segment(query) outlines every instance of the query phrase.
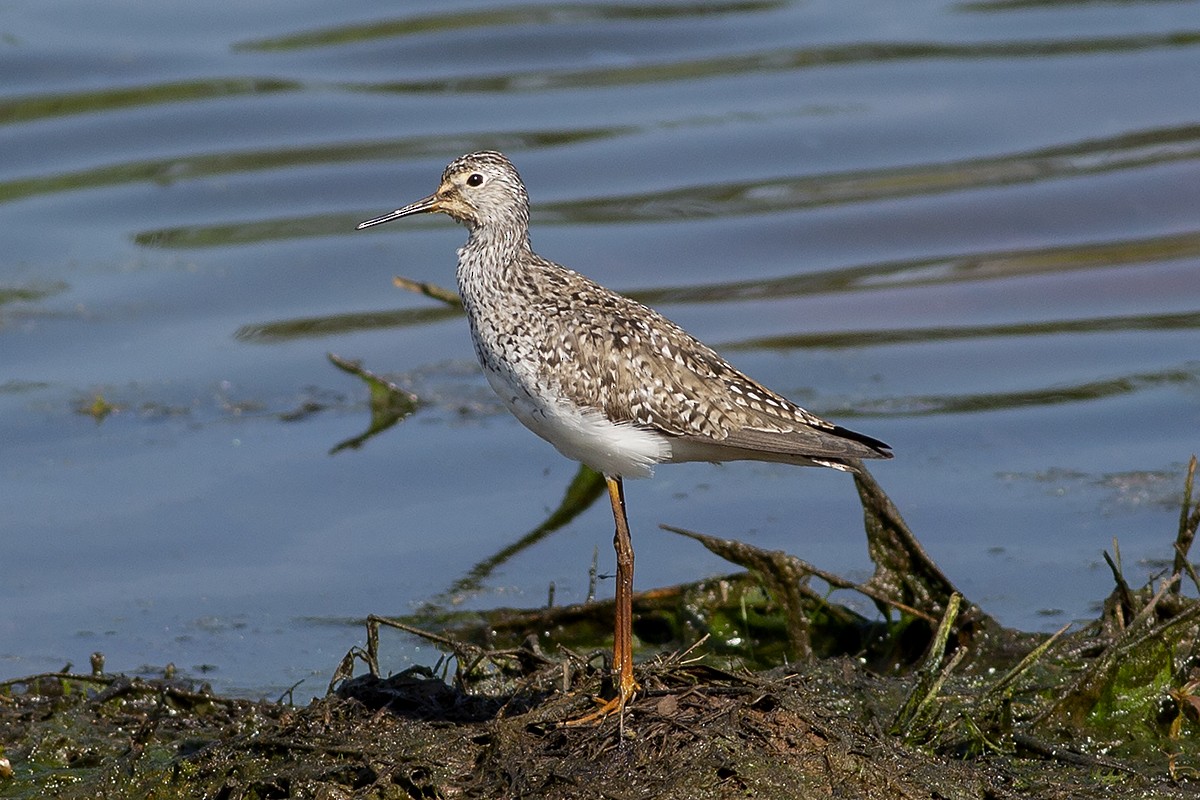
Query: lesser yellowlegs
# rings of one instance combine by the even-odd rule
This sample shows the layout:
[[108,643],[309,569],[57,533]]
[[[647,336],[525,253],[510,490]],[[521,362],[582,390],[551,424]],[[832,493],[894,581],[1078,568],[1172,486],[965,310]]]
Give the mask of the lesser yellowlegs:
[[469,229],[467,244],[458,250],[457,280],[477,355],[488,381],[515,417],[570,459],[582,462],[605,476],[615,522],[616,575],[613,662],[616,697],[590,718],[622,709],[637,691],[632,662],[632,589],[634,557],[626,518],[623,477],[648,477],[656,464],[667,462],[757,460],[854,471],[862,458],[891,458],[885,443],[825,421],[737,371],[717,353],[656,312],[532,251],[528,234],[529,202],[525,186],[511,162],[500,152],[484,151],[464,155],[447,165],[436,193],[388,214],[359,223],[358,230],[418,213],[443,212]]

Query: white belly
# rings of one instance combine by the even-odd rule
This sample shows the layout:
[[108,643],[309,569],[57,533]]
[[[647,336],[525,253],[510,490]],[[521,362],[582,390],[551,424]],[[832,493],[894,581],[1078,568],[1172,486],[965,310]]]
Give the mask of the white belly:
[[650,476],[654,465],[671,459],[671,445],[665,436],[624,423],[612,423],[598,411],[579,408],[564,401],[545,396],[542,392],[532,393],[522,386],[512,385],[500,375],[484,370],[490,384],[510,410],[526,427],[550,443],[567,458],[580,462],[606,475],[636,478]]

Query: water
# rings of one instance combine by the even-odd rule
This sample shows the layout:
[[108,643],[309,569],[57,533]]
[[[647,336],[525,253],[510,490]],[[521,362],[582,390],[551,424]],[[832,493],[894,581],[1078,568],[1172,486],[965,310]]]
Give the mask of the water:
[[[537,525],[558,503],[576,468],[505,415],[476,369],[462,317],[390,284],[393,274],[448,285],[463,231],[443,218],[413,219],[361,234],[352,224],[429,193],[448,159],[473,148],[503,148],[520,167],[535,203],[533,238],[538,251],[651,303],[761,380],[817,412],[890,442],[898,457],[875,471],[935,560],[966,593],[1007,624],[1042,631],[1089,616],[1112,584],[1100,554],[1118,537],[1127,575],[1138,583],[1170,557],[1184,462],[1200,445],[1200,113],[1200,5],[1194,2],[644,3],[258,3],[233,9],[215,2],[86,4],[14,0],[0,23],[0,409],[0,678],[58,668],[100,649],[116,671],[176,665],[226,691],[272,697],[300,679],[299,697],[319,693],[340,656],[363,637],[355,618],[410,611]],[[771,465],[675,465],[628,487],[641,589],[696,579],[730,569],[696,544],[657,530],[659,521],[785,550],[852,578],[869,575],[856,497],[845,475]],[[560,603],[583,599],[593,548],[611,571],[611,519],[603,503],[496,571],[463,606],[540,605],[552,580]],[[389,375],[426,401],[415,416],[358,449],[330,450],[367,427],[366,389],[325,361],[331,351]],[[391,668],[434,659],[413,642],[385,637]],[[100,418],[84,413],[100,397],[116,411]]]

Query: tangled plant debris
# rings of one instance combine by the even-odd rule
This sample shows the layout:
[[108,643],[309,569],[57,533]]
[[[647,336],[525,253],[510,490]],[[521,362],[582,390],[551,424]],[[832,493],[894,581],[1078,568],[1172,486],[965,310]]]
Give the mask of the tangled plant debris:
[[[367,647],[352,650],[335,669],[330,694],[304,707],[215,696],[208,688],[170,677],[146,679],[107,674],[97,654],[90,674],[66,671],[0,682],[0,798],[248,798],[639,797],[682,798],[848,796],[868,798],[1193,798],[1200,786],[1200,605],[1184,584],[1200,589],[1188,552],[1200,520],[1200,503],[1192,500],[1196,459],[1188,467],[1172,572],[1136,589],[1123,576],[1117,547],[1107,556],[1115,581],[1100,618],[1080,630],[1044,636],[1005,629],[958,592],[921,549],[891,502],[868,474],[858,481],[875,575],[859,585],[789,556],[702,534],[677,530],[749,571],[724,578],[643,593],[636,598],[637,634],[648,656],[638,671],[643,690],[622,716],[584,727],[563,726],[610,689],[598,632],[609,628],[610,604],[450,616],[434,603],[412,620],[368,619]],[[404,628],[437,643],[447,653],[441,663],[385,677],[378,672],[379,630]],[[551,519],[567,520],[594,498],[593,478],[582,472]],[[858,592],[876,604],[882,619],[866,619],[813,587],[815,579],[831,590]],[[484,561],[464,586],[482,579],[499,560]],[[557,527],[549,522],[530,534],[535,540]]]

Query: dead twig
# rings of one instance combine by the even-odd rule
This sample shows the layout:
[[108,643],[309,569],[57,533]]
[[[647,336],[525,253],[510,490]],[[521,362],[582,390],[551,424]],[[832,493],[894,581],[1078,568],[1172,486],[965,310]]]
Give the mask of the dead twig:
[[[1195,587],[1200,591],[1200,579],[1195,568],[1187,558],[1179,543],[1176,542],[1175,547],[1177,555],[1184,554],[1181,564],[1185,572],[1191,579]],[[1178,592],[1178,584],[1174,589]]]
[[663,525],[659,525],[662,529],[697,540],[712,552],[760,575],[772,597],[784,608],[788,639],[794,658],[804,661],[811,660],[813,654],[808,616],[804,609],[804,597],[821,600],[810,588],[801,584],[806,575],[793,558],[780,551],[770,552],[742,543]]
[[823,602],[822,598],[803,582],[808,572],[799,560],[781,551],[766,551],[751,545],[663,525],[663,529],[694,539],[719,556],[755,572],[765,581],[772,596],[784,607],[788,636],[795,658],[805,662],[813,657],[809,621],[803,606],[806,596],[810,601]]
[[1133,614],[1136,607],[1133,591],[1124,577],[1121,566],[1118,540],[1114,536],[1112,544],[1115,557],[1104,551],[1103,556],[1112,573],[1119,601],[1118,605],[1115,610],[1118,629],[1126,629],[1126,614]]
[[1071,626],[1070,622],[1062,627],[1031,651],[1015,666],[1011,669],[994,684],[987,689],[983,697],[985,703],[994,702],[1002,698],[1010,687],[1038,661],[1062,636]]
[[889,733],[902,735],[906,740],[911,740],[914,729],[919,720],[926,718],[945,680],[965,655],[966,649],[961,647],[955,652],[946,666],[942,667],[950,634],[954,629],[963,598],[956,592],[949,597],[946,610],[939,624],[922,663],[918,670],[918,680],[902,706],[896,713],[889,727]]
[[[895,505],[866,468],[860,464],[853,476],[863,509],[869,556],[877,568],[868,583],[878,594],[910,607],[923,609],[927,615],[940,613],[957,589],[924,550]],[[969,601],[962,614],[960,629],[969,625],[980,613]]]
[[462,308],[462,301],[457,293],[449,289],[427,282],[421,282],[398,276],[393,276],[393,283],[396,287],[415,292],[455,307]]
[[373,614],[368,616],[367,621],[368,626],[374,626],[376,630],[382,625],[398,629],[435,643],[443,645],[457,652],[483,652],[483,649],[477,646],[425,630],[396,619],[379,616]]
[[[659,524],[661,529],[691,538],[702,543],[713,552],[723,557],[732,552],[731,546],[759,551],[773,558],[787,559],[794,566],[795,571],[817,577],[836,589],[846,589],[856,591],[877,603],[892,607],[902,612],[924,620],[932,624],[938,621],[937,617],[886,595],[871,585],[857,583],[817,567],[808,562],[786,553],[762,551],[750,545],[720,538],[665,524]],[[742,566],[749,566],[740,560],[728,559]]]
[[1027,733],[1014,733],[1013,740],[1015,744],[1028,751],[1041,756],[1065,763],[1092,768],[1098,768],[1136,774],[1139,770],[1109,758],[1095,756],[1065,747],[1054,745]]
[[1135,631],[1149,620],[1154,614],[1165,594],[1173,587],[1178,585],[1181,577],[1177,574],[1162,581],[1159,588],[1148,602],[1138,612],[1128,626],[1130,631]]
[[[1196,502],[1194,510],[1192,506],[1194,480],[1197,467],[1197,457],[1193,454],[1190,459],[1185,480],[1184,495],[1181,507],[1179,524],[1175,546],[1175,554],[1173,572],[1177,575],[1188,569],[1195,582],[1195,573],[1188,560],[1188,554],[1200,523],[1200,501]],[[1173,590],[1176,594],[1181,590],[1178,583]]]

